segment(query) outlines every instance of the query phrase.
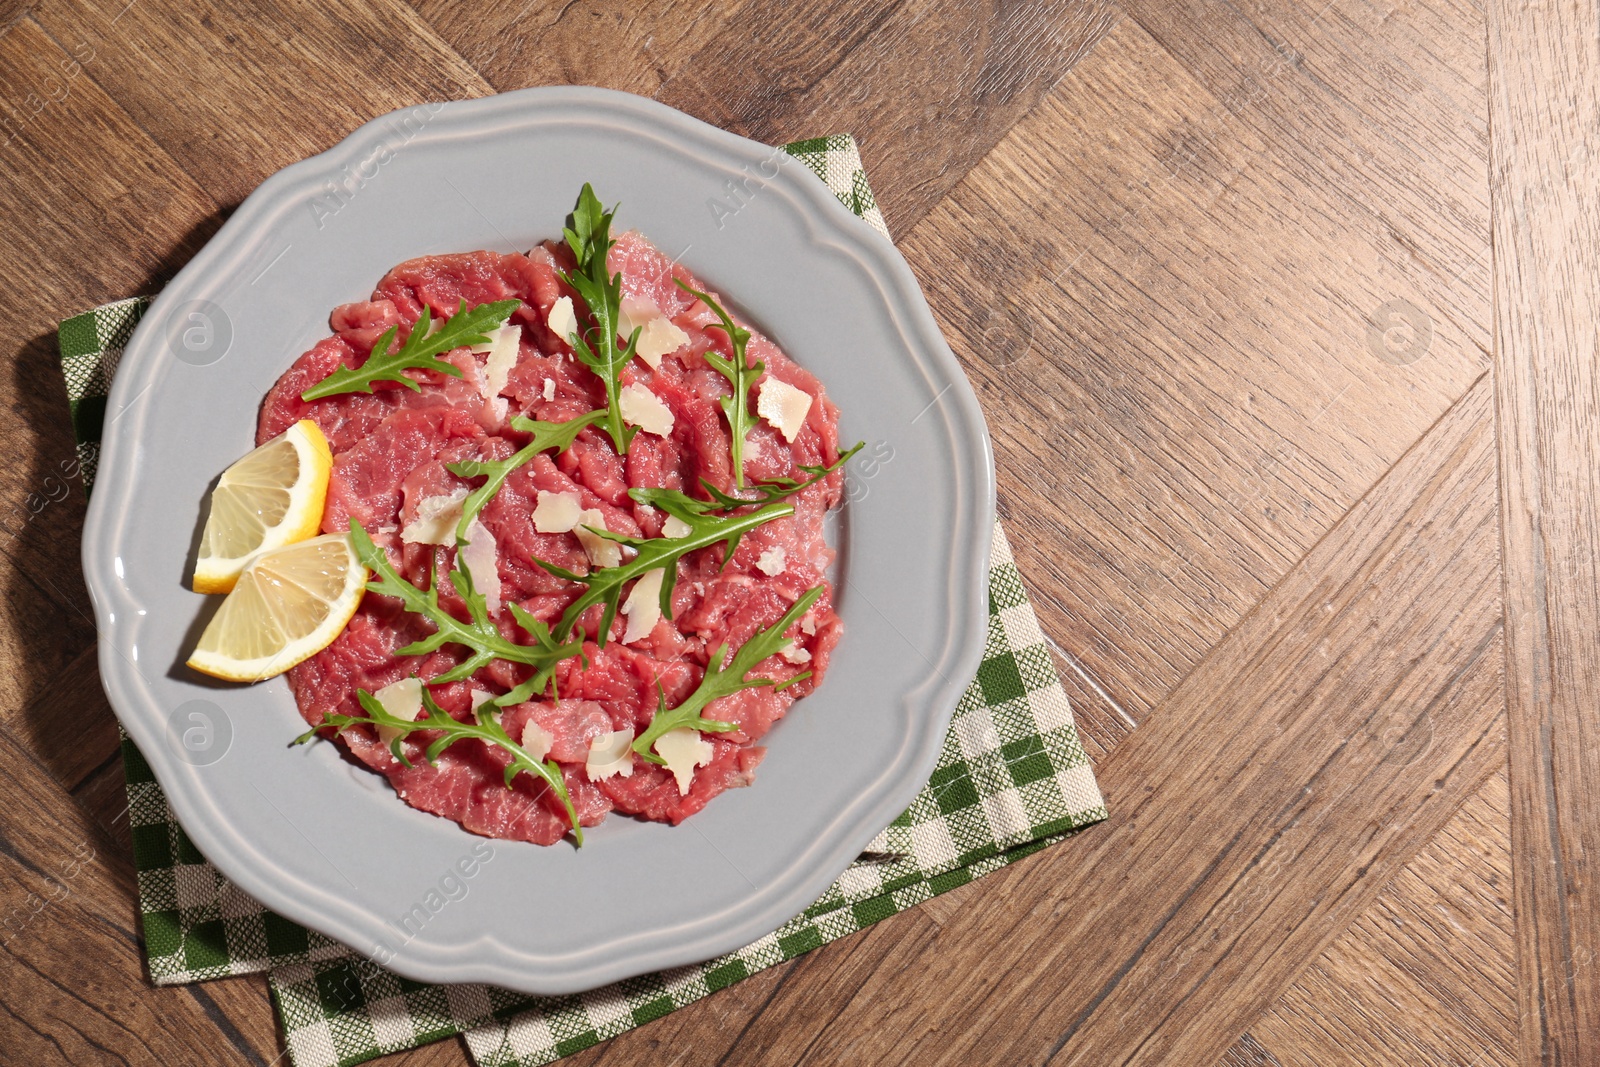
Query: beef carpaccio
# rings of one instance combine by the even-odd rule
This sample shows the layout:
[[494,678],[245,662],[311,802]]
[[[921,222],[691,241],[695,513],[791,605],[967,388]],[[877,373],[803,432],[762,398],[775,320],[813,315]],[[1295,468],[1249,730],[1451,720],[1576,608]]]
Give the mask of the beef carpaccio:
[[[370,300],[337,307],[330,316],[333,333],[299,358],[268,394],[260,414],[258,444],[310,417],[325,433],[335,458],[322,530],[343,533],[355,517],[405,578],[422,588],[455,565],[454,540],[428,536],[429,520],[482,481],[452,475],[446,464],[506,458],[530,440],[509,423],[514,415],[558,423],[607,406],[604,385],[549,325],[576,297],[559,274],[574,267],[568,247],[550,242],[524,255],[481,251],[408,260],[383,278]],[[629,617],[618,614],[603,648],[594,640],[601,607],[584,614],[585,657],[564,660],[556,670],[554,695],[503,709],[500,722],[513,739],[535,722],[561,770],[580,825],[593,826],[613,812],[677,824],[728,788],[749,785],[764,753],[760,740],[790,705],[820,684],[842,629],[824,572],[834,556],[824,539],[824,515],[841,500],[842,475],[837,471],[788,498],[796,512],[748,532],[724,566],[720,544],[690,553],[679,562],[671,614],[627,641]],[[731,357],[732,345],[711,309],[674,283],[707,288],[636,233],[624,233],[610,250],[607,265],[621,276],[624,311],[676,325],[656,335],[688,339],[658,361],[635,357],[621,374],[621,385],[646,388],[672,415],[669,431],[638,432],[622,457],[601,425],[585,428],[566,452],[540,454],[512,474],[479,518],[492,537],[499,590],[490,607],[503,635],[519,644],[529,641],[507,609],[514,602],[538,619],[552,623],[585,588],[539,567],[536,558],[581,575],[597,564],[593,533],[543,532],[533,516],[543,500],[572,500],[610,531],[636,537],[661,537],[667,515],[628,496],[630,487],[663,487],[705,497],[701,480],[733,493],[729,424],[719,402],[732,393],[728,379],[706,362],[708,350]],[[401,742],[412,766],[403,766],[369,725],[354,725],[338,734],[350,756],[387,778],[406,804],[450,819],[478,834],[550,845],[570,830],[566,810],[548,787],[527,773],[503,783],[509,753],[470,738],[451,744],[431,766],[421,755],[436,731],[417,731]],[[585,766],[593,740],[613,731],[643,732],[658,710],[658,691],[671,708],[695,690],[716,647],[738,648],[819,584],[823,595],[792,628],[792,644],[750,673],[781,682],[809,670],[811,675],[785,688],[753,687],[712,702],[703,715],[739,725],[737,731],[703,734],[711,755],[682,790],[674,774],[633,754],[630,769],[591,780]],[[460,663],[467,651],[451,644],[424,656],[396,656],[395,650],[432,633],[432,625],[390,598],[371,593],[334,643],[288,673],[299,709],[312,727],[331,713],[360,715],[356,690],[375,691],[413,675],[426,682]],[[300,394],[342,365],[360,366],[391,325],[402,342],[426,305],[437,322],[465,307],[511,299],[520,302],[507,323],[521,329],[514,361],[462,347],[446,357],[463,375],[408,371],[421,392],[392,383],[306,403]],[[812,398],[797,426],[757,419],[743,448],[746,480],[806,479],[802,466],[831,466],[838,458],[837,412],[818,380],[753,331],[747,359],[765,363],[765,375]],[[531,670],[499,659],[466,680],[428,687],[437,704],[462,722],[472,719],[475,696],[506,694]],[[467,615],[448,583],[440,583],[442,603],[455,615]]]

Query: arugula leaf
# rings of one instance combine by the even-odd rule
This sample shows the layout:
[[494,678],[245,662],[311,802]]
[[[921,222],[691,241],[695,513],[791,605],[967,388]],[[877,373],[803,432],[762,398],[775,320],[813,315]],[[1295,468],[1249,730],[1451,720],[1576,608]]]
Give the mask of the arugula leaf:
[[480,668],[498,658],[535,667],[530,694],[544,689],[561,661],[582,652],[582,637],[561,645],[552,639],[549,627],[514,603],[508,605],[517,623],[534,638],[534,645],[521,645],[506,639],[488,615],[485,597],[474,589],[469,572],[457,567],[446,577],[466,604],[471,620],[463,622],[440,606],[437,576],[425,592],[396,573],[383,551],[376,546],[357,519],[350,518],[352,540],[360,561],[379,578],[366,584],[369,591],[399,599],[407,610],[421,615],[436,626],[433,634],[396,650],[396,655],[420,656],[448,644],[460,644],[473,652],[466,660],[431,681],[441,683],[466,679]]
[[825,587],[817,586],[806,592],[777,622],[749,638],[723,667],[729,649],[725,642],[712,651],[702,681],[693,694],[675,708],[666,709],[664,695],[659,697],[658,710],[650,725],[633,743],[633,750],[648,761],[661,765],[666,762],[650,749],[659,737],[673,729],[688,727],[704,732],[725,732],[738,729],[738,724],[702,718],[702,712],[712,701],[747,688],[774,685],[778,691],[811,676],[810,670],[799,673],[779,684],[768,678],[749,679],[746,675],[768,657],[777,653],[789,643],[784,634],[819,598]]
[[583,845],[583,834],[558,764],[553,761],[539,762],[509,736],[490,709],[492,702],[479,706],[474,723],[461,722],[439,707],[428,692],[427,685],[441,682],[443,677],[424,683],[422,694],[424,713],[415,722],[391,714],[374,695],[363,689],[357,689],[357,696],[365,715],[328,714],[322,724],[299,736],[294,744],[304,744],[316,738],[323,727],[331,726],[338,730],[361,724],[387,727],[397,732],[389,747],[396,759],[408,768],[413,766],[402,750],[400,742],[414,731],[438,730],[443,735],[428,745],[424,756],[433,765],[443,750],[463,738],[474,738],[502,749],[513,757],[504,774],[504,786],[509,789],[517,773],[525,772],[544,781],[563,803],[579,847]]
[[700,479],[701,485],[710,496],[711,500],[701,500],[691,497],[679,490],[645,487],[629,490],[634,499],[653,506],[665,507],[664,501],[671,500],[676,506],[704,514],[716,511],[731,511],[743,507],[761,505],[781,500],[815,484],[830,474],[842,468],[864,445],[864,440],[842,454],[832,465],[800,465],[799,469],[811,476],[803,481],[785,477],[756,482],[750,488],[758,492],[758,496],[736,496],[723,492],[704,478]]
[[634,356],[640,330],[636,328],[622,349],[617,346],[621,301],[621,274],[609,275],[606,255],[614,243],[609,234],[615,209],[606,212],[589,183],[585,183],[572,215],[573,225],[564,229],[564,236],[576,259],[576,273],[561,272],[562,279],[575,290],[586,305],[594,326],[570,338],[577,357],[603,381],[607,400],[606,429],[619,456],[625,454],[637,429],[622,422],[618,398],[620,372]]
[[705,360],[727,378],[733,392],[719,401],[728,420],[731,437],[731,452],[736,488],[744,489],[743,449],[747,435],[754,424],[750,413],[749,393],[766,368],[759,360],[752,366],[747,363],[746,346],[751,335],[749,331],[738,326],[720,304],[708,294],[694,289],[679,279],[673,279],[679,288],[693,295],[708,306],[721,319],[721,325],[708,327],[721,329],[729,338],[733,351],[732,360],[710,349],[705,352]]
[[455,348],[488,342],[487,331],[502,327],[520,302],[514,299],[479,305],[469,310],[462,300],[456,313],[446,320],[438,331],[428,336],[432,315],[426,306],[399,351],[390,351],[398,327],[391,327],[382,334],[366,362],[359,368],[342,366],[302,393],[302,400],[309,401],[343,393],[358,392],[372,393],[375,381],[393,381],[420,392],[420,384],[401,372],[412,369],[439,371],[457,377],[463,376],[459,369],[439,357]]
[[[569,605],[554,628],[555,640],[564,640],[571,634],[581,614],[596,603],[606,605],[596,641],[603,648],[619,606],[623,585],[658,567],[664,570],[660,599],[663,616],[671,619],[671,599],[675,585],[678,560],[688,553],[721,542],[725,545],[724,560],[730,559],[743,535],[767,522],[795,513],[792,504],[774,503],[743,515],[711,516],[667,497],[654,503],[690,526],[690,532],[679,538],[634,538],[587,526],[594,534],[637,550],[634,558],[614,567],[597,568],[582,576],[536,557],[532,561],[558,577],[586,585],[588,589]],[[629,494],[639,501],[646,498],[636,495],[646,490],[632,489]]]
[[462,515],[455,532],[458,548],[465,544],[469,526],[493,498],[511,474],[541,452],[552,449],[558,454],[570,448],[578,433],[583,429],[605,418],[607,413],[603,410],[596,410],[578,418],[559,423],[531,420],[518,414],[509,421],[514,429],[533,435],[530,443],[508,458],[492,461],[465,461],[447,464],[445,469],[463,478],[487,476],[486,483],[470,492],[463,502]]

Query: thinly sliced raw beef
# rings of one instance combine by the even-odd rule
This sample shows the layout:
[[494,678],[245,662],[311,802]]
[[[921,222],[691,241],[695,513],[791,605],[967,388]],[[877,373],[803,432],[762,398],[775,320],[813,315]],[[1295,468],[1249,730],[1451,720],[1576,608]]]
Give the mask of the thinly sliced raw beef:
[[[547,326],[556,300],[575,296],[559,276],[573,265],[569,250],[553,243],[524,255],[481,252],[420,258],[396,266],[368,300],[336,308],[329,319],[334,333],[301,356],[266,396],[257,441],[266,441],[304,417],[319,423],[335,455],[323,530],[340,533],[357,518],[410,581],[425,587],[433,571],[453,567],[455,550],[407,535],[476,484],[445,469],[452,461],[502,459],[528,443],[506,417],[517,413],[552,423],[605,406],[604,385]],[[512,737],[546,736],[582,825],[595,825],[611,811],[677,824],[726,789],[749,785],[765,750],[757,745],[790,704],[819,685],[842,628],[827,590],[792,631],[792,647],[760,664],[752,674],[782,682],[808,669],[812,676],[780,691],[756,687],[712,703],[704,715],[740,725],[734,733],[708,734],[712,758],[696,768],[686,793],[670,772],[634,755],[630,773],[590,780],[585,766],[591,742],[615,730],[644,731],[663,699],[672,707],[694,691],[714,650],[738,648],[826,578],[833,553],[824,540],[824,515],[841,500],[842,477],[837,473],[790,498],[796,514],[756,529],[725,563],[719,546],[691,553],[680,563],[671,616],[629,645],[619,616],[603,649],[590,639],[583,658],[563,661],[555,677],[560,698],[506,708],[500,720]],[[630,487],[664,487],[699,494],[702,479],[726,492],[734,488],[729,429],[719,404],[731,388],[704,356],[732,351],[712,312],[674,284],[707,287],[635,233],[620,235],[608,259],[633,307],[649,301],[690,339],[653,368],[639,358],[624,370],[622,382],[646,387],[674,414],[668,436],[639,432],[626,457],[618,457],[607,434],[589,427],[564,454],[542,454],[513,473],[479,518],[494,539],[499,596],[547,622],[558,618],[582,587],[551,575],[536,558],[582,574],[590,560],[574,533],[539,533],[532,518],[540,493],[573,493],[615,533],[661,537],[665,515],[628,497]],[[418,731],[402,742],[409,769],[365,726],[351,726],[339,738],[353,757],[389,779],[401,799],[483,835],[550,844],[568,832],[567,814],[551,789],[525,772],[503,785],[508,753],[475,740],[457,741],[431,766],[421,755],[436,733]],[[430,633],[432,626],[385,597],[369,595],[342,636],[289,674],[302,716],[315,727],[330,713],[358,714],[357,689],[375,690],[414,674],[427,682],[459,663],[464,653],[451,645],[424,657],[401,657],[395,650]],[[520,302],[508,321],[520,329],[520,348],[499,389],[491,390],[488,356],[462,348],[448,355],[462,376],[410,371],[421,391],[379,382],[374,390],[305,402],[299,394],[342,365],[360,366],[390,327],[402,344],[425,306],[438,321],[466,306],[509,299]],[[807,477],[799,467],[832,464],[838,457],[837,411],[816,379],[758,333],[749,342],[749,355],[766,363],[765,375],[809,394],[814,401],[792,442],[763,419],[749,435],[745,451],[748,478]],[[429,685],[432,697],[455,718],[471,721],[474,692],[499,695],[524,679],[527,668],[497,661],[463,682]],[[509,640],[527,640],[503,605],[497,620]],[[465,607],[451,589],[441,588],[441,603],[465,619]]]

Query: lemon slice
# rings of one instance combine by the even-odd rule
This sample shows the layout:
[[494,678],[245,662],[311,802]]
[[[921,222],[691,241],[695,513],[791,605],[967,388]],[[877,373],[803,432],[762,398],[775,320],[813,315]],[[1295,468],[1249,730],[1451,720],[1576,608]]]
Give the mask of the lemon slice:
[[235,462],[222,475],[211,497],[210,510],[201,540],[193,581],[195,592],[220,593],[231,591],[250,556],[316,535],[321,523],[332,464],[329,446],[317,423],[304,419]]
[[187,665],[200,672],[228,681],[253,682],[276,676],[328,646],[339,635],[360,604],[368,576],[347,535],[334,533],[259,553],[242,570],[233,589],[205,629]]

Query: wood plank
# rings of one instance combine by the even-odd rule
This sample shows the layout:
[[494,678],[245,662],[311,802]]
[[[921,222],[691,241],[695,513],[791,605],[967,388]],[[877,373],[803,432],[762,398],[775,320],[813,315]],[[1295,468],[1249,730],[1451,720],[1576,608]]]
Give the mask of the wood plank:
[[[1316,175],[1318,186],[1353,203],[1391,229],[1390,238],[1443,284],[1454,280],[1463,313],[1456,322],[1485,353],[1488,347],[1488,127],[1486,108],[1485,11],[1470,0],[1434,0],[1397,6],[1360,0],[1318,0],[1310,5],[1271,0],[1244,6],[1217,0],[1128,0],[1124,8],[1218,100],[1220,107],[1274,147],[1279,166]],[[1205,125],[1183,129],[1174,155],[1181,160],[1208,149]],[[1448,303],[1425,308],[1431,314],[1453,315],[1459,308]]]
[[1489,424],[1491,386],[1484,379],[1113,754],[1100,772],[1112,815],[1109,822],[984,879],[969,906],[947,920],[924,952],[875,980],[869,996],[824,971],[798,972],[749,1029],[757,1037],[734,1049],[739,1063],[832,1063],[847,1058],[875,1062],[1212,1063],[1374,898],[1504,761],[1493,444]]
[[34,758],[45,766],[64,789],[74,791],[120,751],[120,738],[113,713],[102,687],[97,665],[98,647],[93,644],[66,666],[34,699],[22,707],[0,710],[0,719],[27,745]]
[[275,170],[331,147],[363,122],[403,106],[484,95],[492,89],[400,0],[340,0],[308,6],[218,5],[204,9],[151,3],[102,5],[91,0],[42,0],[31,15],[59,41],[87,38],[97,53],[89,73],[219,204],[235,205]]
[[215,225],[215,206],[88,76],[106,57],[80,36],[61,46],[26,17],[0,33],[0,79],[15,110],[0,135],[8,139],[0,154],[8,178],[0,195],[0,235],[9,251],[0,263],[0,314],[15,345],[10,363],[10,417],[0,427],[0,446],[15,460],[0,470],[0,581],[0,656],[11,669],[0,673],[0,719],[12,719],[52,685],[93,640],[93,624],[78,557],[84,504],[55,336],[57,319],[147,288],[193,253]]
[[[573,1058],[574,1067],[622,1067],[633,1063],[676,1067],[767,1062],[813,1044],[836,1046],[831,1063],[875,1063],[880,1036],[835,1025],[842,989],[844,1000],[858,992],[870,999],[884,984],[913,967],[938,938],[940,929],[919,909],[913,909],[728,988],[661,1019],[621,1035]],[[910,1017],[894,1016],[885,1025],[897,1028]],[[796,999],[789,991],[802,984],[809,992]]]
[[[1124,20],[900,243],[984,405],[996,451],[1001,506],[1022,571],[1029,576],[1043,626],[1136,722],[1143,718],[1485,370],[1483,298],[1423,265],[1395,239],[1392,221],[1374,216],[1219,103],[1136,24]],[[1400,297],[1433,321],[1424,357],[1399,366],[1368,345],[1368,316]],[[1193,159],[1174,167],[1173,152],[1190,143]]]
[[663,101],[722,127],[770,143],[840,132],[854,132],[892,233],[907,233],[1069,71],[1094,48],[1121,15],[1109,0],[1086,0],[1070,4],[963,3],[958,0],[926,0],[865,8],[845,0],[809,6],[796,17],[754,25],[750,19],[729,20],[656,95]]
[[214,985],[157,989],[147,984],[133,903],[135,891],[132,867],[91,821],[29,756],[21,741],[0,728],[0,801],[9,813],[0,849],[0,984],[7,992],[0,1010],[0,1043],[10,1061],[45,1066],[110,1061],[150,1063],[266,1064],[279,1054],[271,1017],[259,997]]
[[1495,351],[1507,616],[1507,692],[1511,756],[1512,846],[1520,975],[1521,1062],[1564,1065],[1600,1062],[1600,985],[1593,969],[1600,948],[1600,740],[1593,712],[1600,681],[1600,500],[1595,480],[1600,464],[1600,372],[1596,359],[1596,328],[1600,321],[1600,172],[1593,147],[1600,142],[1600,100],[1585,89],[1600,75],[1600,11],[1571,1],[1536,7],[1495,1],[1489,5],[1490,108],[1493,137]]
[[[496,0],[466,6],[446,0],[412,0],[421,17],[499,92],[546,84],[589,84],[653,97],[700,49],[716,27],[733,24],[749,27],[750,21],[743,13],[746,0],[668,0],[660,4],[637,5],[615,0],[575,0],[559,5],[534,5],[525,0]],[[759,46],[747,39],[740,52]]]
[[[1250,1030],[1249,1037],[1267,1058],[1261,1061],[1286,1067],[1314,1067],[1339,1062],[1406,1067],[1419,1063],[1509,1067],[1517,1063],[1516,965],[1511,900],[1510,797],[1505,770],[1496,774],[1381,894],[1366,914],[1341,935]],[[1222,1064],[1249,1064],[1249,1045],[1236,1044]]]

